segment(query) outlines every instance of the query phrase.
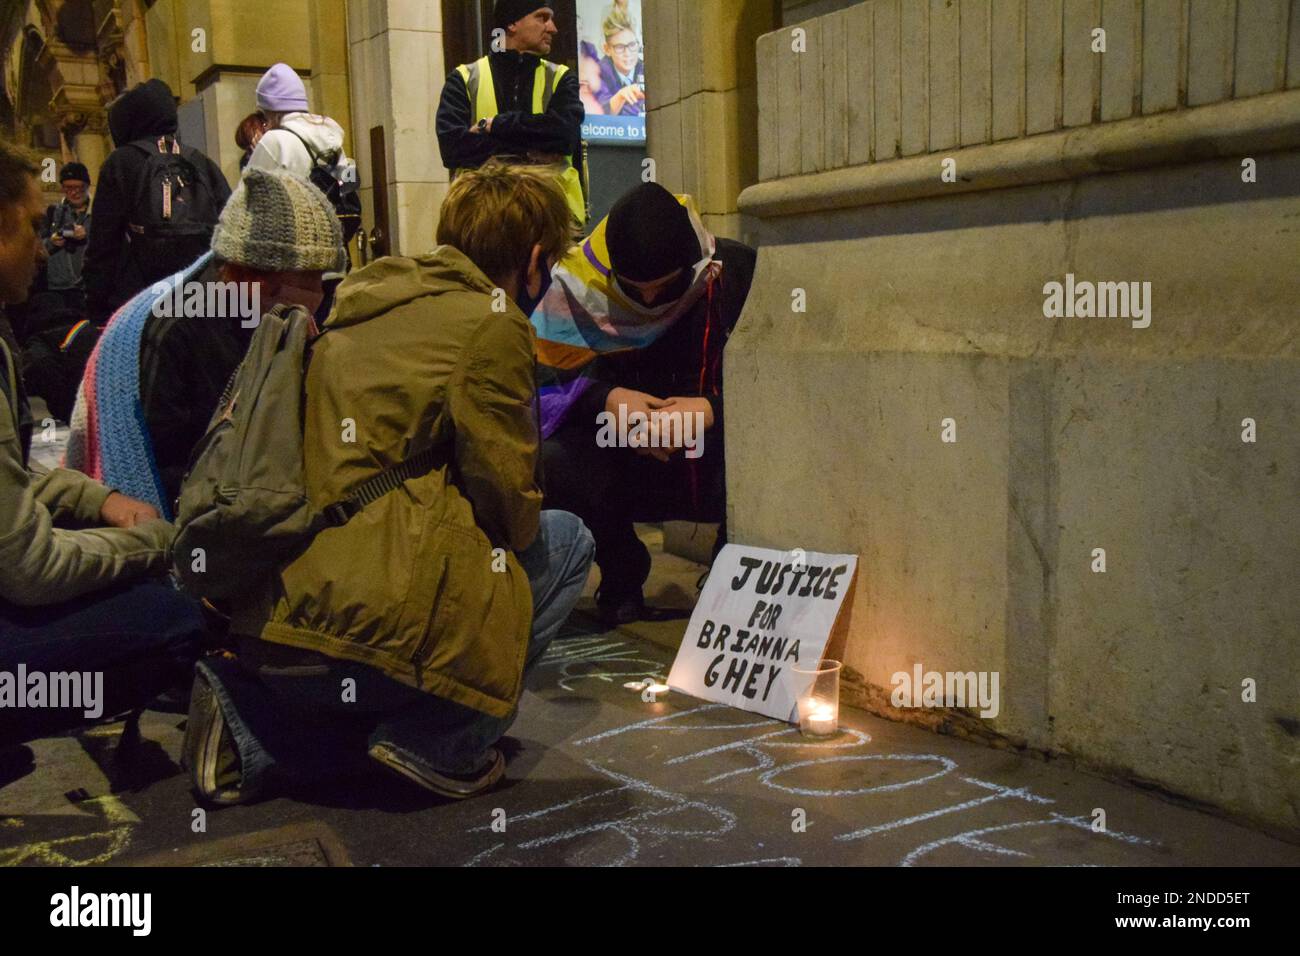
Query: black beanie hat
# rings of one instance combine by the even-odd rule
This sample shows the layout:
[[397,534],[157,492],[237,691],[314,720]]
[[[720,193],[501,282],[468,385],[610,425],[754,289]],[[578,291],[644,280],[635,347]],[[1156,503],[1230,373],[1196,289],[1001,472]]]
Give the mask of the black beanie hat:
[[606,241],[614,271],[619,275],[638,282],[654,281],[683,267],[690,269],[701,259],[702,251],[688,211],[667,189],[655,182],[640,184],[617,201],[610,212],[606,226]]
[[71,180],[78,180],[90,185],[91,179],[86,166],[78,162],[71,162],[64,165],[60,171],[59,178],[60,183]]
[[532,2],[532,0],[496,0],[494,7],[493,20],[495,28],[503,29],[541,8],[549,6],[549,2]]

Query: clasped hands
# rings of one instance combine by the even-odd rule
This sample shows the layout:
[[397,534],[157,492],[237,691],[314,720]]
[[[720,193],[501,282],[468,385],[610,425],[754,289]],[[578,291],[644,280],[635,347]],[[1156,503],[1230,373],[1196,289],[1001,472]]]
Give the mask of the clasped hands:
[[641,412],[646,418],[647,441],[643,445],[632,449],[638,454],[664,462],[686,447],[687,429],[661,429],[654,412],[678,412],[684,416],[703,415],[704,430],[710,430],[714,424],[713,407],[707,398],[677,396],[662,398],[631,389],[616,387],[609,392],[604,409],[618,419],[620,406],[626,407],[622,418],[629,421],[635,412]]

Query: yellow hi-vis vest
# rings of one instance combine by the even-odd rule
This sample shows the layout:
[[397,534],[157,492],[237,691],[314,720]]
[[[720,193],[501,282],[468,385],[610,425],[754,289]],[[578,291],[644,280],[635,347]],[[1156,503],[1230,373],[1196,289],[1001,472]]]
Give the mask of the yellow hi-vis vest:
[[[485,56],[474,62],[458,66],[457,71],[465,82],[473,110],[472,125],[483,119],[496,116],[499,111],[489,58]],[[536,69],[531,112],[535,115],[545,113],[562,77],[569,71],[567,66],[542,59]],[[586,204],[578,171],[573,167],[572,157],[565,157],[559,175],[561,187],[579,224],[586,225]]]

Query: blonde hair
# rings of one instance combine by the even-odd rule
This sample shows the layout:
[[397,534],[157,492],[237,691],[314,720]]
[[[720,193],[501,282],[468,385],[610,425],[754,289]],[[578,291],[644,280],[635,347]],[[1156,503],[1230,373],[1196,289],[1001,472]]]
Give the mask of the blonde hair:
[[512,165],[493,158],[478,169],[467,170],[455,178],[442,205],[436,241],[460,249],[492,282],[502,285],[528,264],[535,244],[541,247],[542,261],[561,258],[574,243],[574,220],[554,167]]
[[619,33],[625,31],[636,33],[629,16],[624,10],[613,7],[603,23],[603,32],[606,42]]

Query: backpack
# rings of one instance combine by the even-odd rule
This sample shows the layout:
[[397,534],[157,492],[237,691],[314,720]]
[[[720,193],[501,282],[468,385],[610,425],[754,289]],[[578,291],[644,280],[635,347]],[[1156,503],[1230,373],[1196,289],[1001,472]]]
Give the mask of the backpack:
[[318,510],[310,503],[305,488],[303,430],[306,373],[313,343],[320,338],[311,315],[301,308],[278,305],[261,319],[244,359],[231,378],[206,433],[192,453],[177,505],[173,565],[183,588],[195,597],[221,601],[259,593],[277,572],[304,551],[321,529],[343,526],[365,506],[439,465],[448,455],[444,447],[431,446],[365,481],[344,499]]
[[23,377],[30,394],[44,397],[49,412],[55,419],[69,422],[87,363],[102,331],[73,311],[62,311],[57,317],[53,326],[38,331],[25,343],[22,358]]
[[312,162],[309,179],[326,197],[333,206],[343,230],[343,242],[346,247],[360,228],[362,207],[359,194],[354,165],[349,166],[353,173],[352,179],[340,179],[336,172],[343,154],[337,148],[318,155],[306,140],[291,129],[279,127],[281,131],[291,133],[302,143]]
[[222,208],[207,177],[202,155],[167,135],[154,140],[138,140],[128,145],[144,152],[147,158],[140,175],[128,220],[129,238],[133,256],[147,284],[182,270],[207,251]]

